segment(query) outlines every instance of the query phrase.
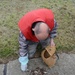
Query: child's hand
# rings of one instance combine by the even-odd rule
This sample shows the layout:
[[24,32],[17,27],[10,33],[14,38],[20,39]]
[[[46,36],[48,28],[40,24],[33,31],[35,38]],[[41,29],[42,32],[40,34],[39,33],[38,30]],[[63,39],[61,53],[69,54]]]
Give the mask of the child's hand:
[[27,71],[27,63],[26,65],[22,65],[21,63],[21,70],[23,71]]
[[19,61],[21,65],[21,70],[23,71],[27,71],[27,64],[29,60],[28,58],[28,54],[27,56],[21,57],[20,55],[19,60]]
[[51,38],[50,45],[51,46],[55,46],[54,40]]

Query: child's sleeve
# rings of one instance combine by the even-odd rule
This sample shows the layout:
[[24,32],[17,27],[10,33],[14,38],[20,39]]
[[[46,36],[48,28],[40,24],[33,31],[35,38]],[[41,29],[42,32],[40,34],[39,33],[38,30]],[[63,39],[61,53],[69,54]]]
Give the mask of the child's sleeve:
[[28,54],[27,47],[28,43],[26,39],[20,31],[19,38],[19,52],[20,58],[19,56],[19,61],[21,64],[22,65],[26,65],[28,63],[29,59],[28,58]]
[[23,57],[27,55],[28,54],[27,47],[28,43],[26,39],[22,33],[20,31],[19,38],[19,55]]
[[56,21],[54,19],[54,27],[52,31],[50,33],[50,38],[53,38],[57,36],[57,26],[58,26]]

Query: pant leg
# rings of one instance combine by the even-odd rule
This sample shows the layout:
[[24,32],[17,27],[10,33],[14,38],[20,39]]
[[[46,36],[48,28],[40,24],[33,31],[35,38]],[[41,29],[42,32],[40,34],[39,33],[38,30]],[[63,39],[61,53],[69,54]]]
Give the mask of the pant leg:
[[41,41],[40,42],[42,46],[42,48],[44,48],[50,44],[50,37],[45,40]]
[[34,53],[36,52],[36,48],[38,44],[38,42],[35,42],[29,41],[28,48],[28,56],[29,58],[33,57]]

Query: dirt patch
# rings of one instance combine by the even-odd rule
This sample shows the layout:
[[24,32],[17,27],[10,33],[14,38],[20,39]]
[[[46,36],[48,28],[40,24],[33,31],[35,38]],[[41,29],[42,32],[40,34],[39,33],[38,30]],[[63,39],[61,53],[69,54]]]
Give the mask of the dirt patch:
[[47,72],[44,68],[40,68],[38,66],[35,70],[31,70],[30,75],[46,75],[47,73]]

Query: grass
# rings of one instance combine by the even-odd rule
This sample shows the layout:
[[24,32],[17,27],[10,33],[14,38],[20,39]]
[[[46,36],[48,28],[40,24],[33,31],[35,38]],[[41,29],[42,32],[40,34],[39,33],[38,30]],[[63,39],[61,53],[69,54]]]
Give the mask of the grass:
[[54,39],[56,44],[57,50],[59,52],[65,52],[69,53],[70,52],[75,53],[75,2],[74,4],[73,0],[64,0],[66,1],[62,0],[0,0],[0,19],[1,17],[0,22],[0,57],[1,59],[5,59],[10,60],[12,57],[12,59],[16,59],[18,56],[18,39],[19,29],[17,24],[19,20],[23,15],[29,11],[34,10],[32,9],[43,8],[47,8],[52,9],[53,13],[54,11],[55,18],[58,24],[58,28],[57,32],[58,34],[57,38]]

